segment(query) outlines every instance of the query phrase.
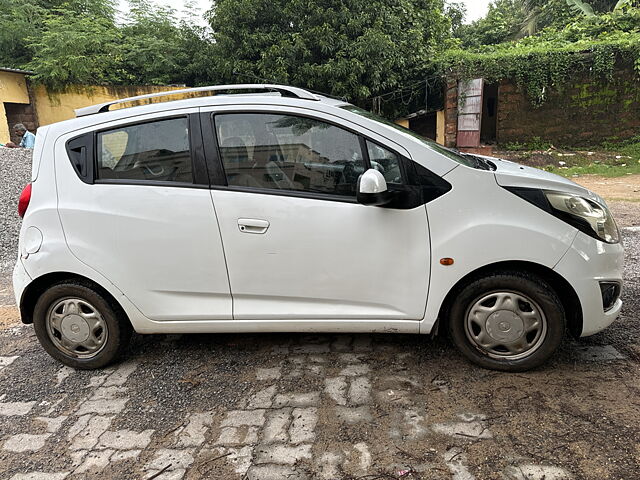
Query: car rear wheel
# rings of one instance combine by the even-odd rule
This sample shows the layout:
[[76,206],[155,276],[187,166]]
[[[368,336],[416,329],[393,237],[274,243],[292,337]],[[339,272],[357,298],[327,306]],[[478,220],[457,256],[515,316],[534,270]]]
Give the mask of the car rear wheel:
[[550,285],[540,277],[529,273],[504,271],[475,280],[465,286],[454,301],[450,310],[449,331],[454,342],[458,348],[468,359],[485,368],[514,372],[532,369],[544,363],[558,348],[564,334],[566,321],[563,306],[556,293]]
[[50,355],[62,363],[78,369],[92,369],[104,367],[117,359],[125,351],[132,331],[129,321],[119,307],[110,299],[93,289],[91,285],[79,282],[63,282],[52,286],[39,297],[34,309],[34,326],[36,334],[41,344]]

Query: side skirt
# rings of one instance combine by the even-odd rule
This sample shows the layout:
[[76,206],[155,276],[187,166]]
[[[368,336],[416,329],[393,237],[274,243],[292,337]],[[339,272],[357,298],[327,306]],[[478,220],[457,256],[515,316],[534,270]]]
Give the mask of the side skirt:
[[137,333],[144,334],[178,334],[201,333],[257,333],[290,332],[361,333],[365,332],[376,333],[409,333],[416,334],[420,333],[420,321],[412,320],[309,320],[243,320],[161,321],[143,320],[137,319],[133,326]]

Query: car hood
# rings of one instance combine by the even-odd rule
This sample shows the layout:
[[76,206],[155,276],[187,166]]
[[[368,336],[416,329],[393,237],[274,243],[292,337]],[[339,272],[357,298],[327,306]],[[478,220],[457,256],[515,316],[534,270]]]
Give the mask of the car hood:
[[598,195],[568,179],[546,171],[518,164],[510,161],[492,157],[482,156],[496,165],[495,175],[497,183],[502,186],[533,188],[571,193],[590,198],[600,203],[605,203],[603,199]]

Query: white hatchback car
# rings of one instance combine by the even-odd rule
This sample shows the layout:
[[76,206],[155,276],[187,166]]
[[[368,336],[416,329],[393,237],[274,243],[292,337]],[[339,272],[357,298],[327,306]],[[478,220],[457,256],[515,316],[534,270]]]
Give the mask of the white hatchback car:
[[123,352],[132,330],[141,333],[255,332],[393,332],[431,334],[446,329],[463,354],[482,367],[517,372],[541,365],[558,347],[567,328],[575,337],[592,335],[609,325],[620,313],[623,252],[616,224],[601,197],[559,176],[506,161],[451,151],[345,102],[293,87],[274,85],[234,85],[187,89],[187,93],[208,91],[220,94],[111,110],[109,106],[148,98],[137,97],[80,109],[75,119],[39,128],[34,154],[32,181],[20,196],[19,213],[24,216],[13,280],[23,322],[32,323],[45,351],[66,365],[87,369],[105,366]]

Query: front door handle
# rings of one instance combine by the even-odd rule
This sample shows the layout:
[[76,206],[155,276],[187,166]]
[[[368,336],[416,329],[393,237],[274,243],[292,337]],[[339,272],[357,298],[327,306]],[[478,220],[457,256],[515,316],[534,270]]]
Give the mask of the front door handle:
[[238,227],[240,231],[244,233],[261,234],[265,233],[268,229],[270,225],[268,221],[260,219],[255,219],[239,218],[238,221]]

